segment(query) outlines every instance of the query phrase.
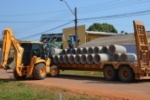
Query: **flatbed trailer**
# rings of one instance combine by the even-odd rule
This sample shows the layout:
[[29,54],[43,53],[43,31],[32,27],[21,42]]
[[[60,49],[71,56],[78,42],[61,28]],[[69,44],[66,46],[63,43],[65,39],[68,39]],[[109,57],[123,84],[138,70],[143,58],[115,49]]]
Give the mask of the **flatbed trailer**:
[[[146,30],[145,32],[145,27],[143,22],[139,21],[133,21],[134,31],[135,41],[137,56],[137,62],[132,63],[128,62],[110,62],[112,61],[106,62],[102,62],[99,64],[73,64],[67,63],[69,64],[61,63],[62,64],[58,63],[56,64],[57,68],[56,70],[74,70],[89,71],[96,71],[103,72],[104,76],[105,79],[111,81],[115,80],[119,78],[121,81],[126,82],[130,82],[134,80],[150,79],[150,66],[149,49],[149,45]],[[55,76],[59,73],[57,73],[52,76]],[[56,71],[58,72],[60,71]]]
[[104,78],[107,80],[111,81],[115,80],[119,78],[121,81],[126,82],[130,82],[136,80],[134,79],[138,80],[145,79],[150,79],[150,68],[140,68],[137,63],[133,63],[121,62],[103,62],[99,64],[68,64],[70,63],[66,64],[65,63],[61,64],[63,63],[59,64],[55,64],[58,66],[59,70],[71,70],[88,71],[92,71],[103,72]]

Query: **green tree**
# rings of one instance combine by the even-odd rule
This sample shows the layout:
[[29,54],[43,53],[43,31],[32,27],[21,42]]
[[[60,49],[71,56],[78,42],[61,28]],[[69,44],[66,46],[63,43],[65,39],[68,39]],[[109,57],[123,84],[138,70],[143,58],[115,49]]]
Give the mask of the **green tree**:
[[90,26],[88,26],[90,27],[86,30],[91,31],[106,32],[109,32],[118,33],[118,32],[114,26],[110,24],[106,23],[101,23],[103,24],[99,23],[94,23]]

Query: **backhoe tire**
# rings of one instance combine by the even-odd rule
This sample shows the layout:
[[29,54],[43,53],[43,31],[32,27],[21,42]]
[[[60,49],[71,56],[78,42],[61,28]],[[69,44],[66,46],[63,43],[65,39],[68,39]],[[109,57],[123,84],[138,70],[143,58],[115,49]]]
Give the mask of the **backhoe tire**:
[[13,73],[15,79],[18,80],[25,80],[26,79],[26,75],[20,76],[17,74],[16,70],[14,70]]
[[112,67],[114,66],[109,65],[105,66],[104,70],[104,74],[103,72],[105,80],[110,81],[118,80],[117,79],[117,70],[116,70]]
[[44,63],[38,63],[40,64],[36,64],[34,68],[33,75],[34,79],[39,80],[41,80],[45,78],[46,76],[46,67]]
[[135,77],[133,70],[128,66],[123,66],[119,68],[119,74],[118,72],[119,79],[123,82],[130,82],[134,81]]
[[52,65],[50,68],[50,76],[54,77],[58,76],[60,72],[59,68],[55,65]]

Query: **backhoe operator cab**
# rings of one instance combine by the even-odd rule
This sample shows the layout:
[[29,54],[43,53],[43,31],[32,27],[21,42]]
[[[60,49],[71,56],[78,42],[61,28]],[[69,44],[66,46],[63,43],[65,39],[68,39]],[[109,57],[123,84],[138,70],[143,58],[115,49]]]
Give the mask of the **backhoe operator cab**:
[[[25,79],[28,76],[33,76],[35,80],[36,79],[43,79],[45,78],[47,74],[49,74],[53,76],[55,76],[59,74],[59,70],[58,70],[57,66],[53,65],[51,67],[51,61],[49,58],[48,52],[49,48],[45,46],[42,42],[22,41],[21,42],[14,38],[12,31],[10,28],[8,28],[4,30],[3,35],[3,39],[2,54],[2,58],[1,65],[0,67],[6,69],[6,70],[11,68],[12,70],[13,68],[13,73],[15,78],[19,80],[21,79]],[[14,59],[12,65],[10,66],[7,64],[9,51],[11,46],[13,47],[14,53]]]

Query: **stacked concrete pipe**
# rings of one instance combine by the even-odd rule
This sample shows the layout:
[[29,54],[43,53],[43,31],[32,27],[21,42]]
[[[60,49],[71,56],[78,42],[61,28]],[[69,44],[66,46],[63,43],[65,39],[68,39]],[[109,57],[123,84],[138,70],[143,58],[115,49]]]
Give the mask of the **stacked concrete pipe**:
[[120,56],[120,61],[123,62],[133,62],[137,61],[137,55],[133,53],[122,53]]
[[77,48],[74,48],[75,54],[77,54]]
[[94,57],[94,63],[97,64],[98,64],[103,61],[109,61],[110,60],[110,56],[107,54],[95,54]]
[[58,60],[57,55],[53,55],[53,57],[52,55],[54,63],[58,63]]
[[112,56],[112,61],[119,62],[120,61],[120,57],[121,53],[114,53]]
[[94,63],[94,55],[96,54],[88,54],[87,57],[86,61],[89,65],[90,64]]
[[89,47],[85,47],[83,48],[81,53],[83,54],[87,54],[88,52]]
[[80,62],[81,54],[79,54],[75,56],[75,60],[74,58],[76,64],[82,63]]
[[76,53],[77,54],[81,54],[82,53],[82,49],[84,48],[77,48]]
[[69,62],[68,58],[68,54],[66,55],[64,55],[63,58],[63,62],[67,64]]
[[63,56],[65,55],[60,55],[59,59],[59,63],[63,63]]
[[88,50],[88,54],[90,54],[94,53],[94,47],[89,47]]
[[61,54],[62,50],[63,49],[51,48],[51,55],[56,55]]
[[67,49],[63,49],[61,53],[62,54],[67,54]]
[[71,62],[71,64],[75,62],[75,55],[68,55],[69,60],[68,58],[69,62],[70,64]]
[[59,63],[60,55],[56,55],[55,58],[55,62],[58,63]]
[[93,52],[96,54],[101,53],[102,46],[96,46],[95,48],[94,46]]
[[102,46],[101,51],[101,53],[108,53],[108,50],[109,46]]
[[83,65],[84,63],[85,65],[86,61],[88,55],[86,54],[84,54],[80,56],[80,61]]
[[117,45],[113,44],[115,45],[110,45],[108,51],[110,54],[119,53],[126,53],[127,51],[125,47],[121,45]]

